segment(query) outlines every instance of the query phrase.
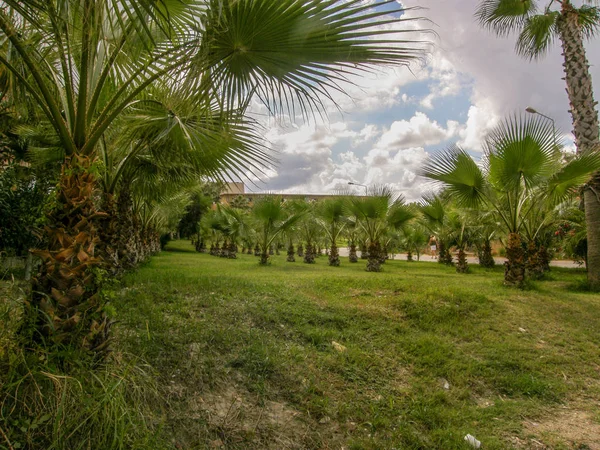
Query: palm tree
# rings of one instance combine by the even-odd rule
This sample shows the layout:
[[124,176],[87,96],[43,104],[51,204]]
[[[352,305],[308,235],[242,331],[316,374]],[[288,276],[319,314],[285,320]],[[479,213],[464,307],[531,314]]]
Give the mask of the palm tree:
[[455,145],[430,159],[425,165],[423,172],[424,176],[442,183],[446,188],[446,192],[460,206],[470,208],[484,207],[493,211],[508,236],[506,246],[507,259],[505,271],[505,283],[521,286],[525,278],[525,253],[523,249],[523,230],[529,217],[538,213],[539,209],[547,210],[549,206],[558,204],[575,193],[576,188],[588,181],[592,173],[600,167],[600,153],[584,153],[566,163],[556,143],[555,131],[551,125],[537,117],[524,119],[515,117],[506,120],[494,129],[485,140],[483,168],[478,165],[466,151]]
[[409,226],[402,227],[402,232],[403,238],[401,244],[403,248],[407,251],[407,261],[413,261],[412,253],[416,253],[417,261],[420,261],[421,251],[428,241],[428,235],[423,227],[417,223],[414,223]]
[[438,255],[438,262],[442,264],[453,265],[452,256],[450,251],[452,228],[449,222],[449,209],[448,200],[439,195],[425,195],[420,205],[420,209],[423,219],[422,223],[436,239]]
[[260,265],[267,265],[269,258],[269,250],[277,237],[282,233],[289,229],[302,218],[305,212],[296,212],[284,207],[281,198],[277,196],[266,196],[259,199],[255,202],[251,212],[254,219],[260,253]]
[[[34,294],[27,315],[33,325],[35,339],[53,345],[64,345],[100,354],[107,349],[108,324],[93,275],[104,263],[94,250],[99,242],[97,220],[104,216],[93,201],[99,194],[96,173],[99,152],[106,140],[120,133],[126,117],[134,118],[139,105],[153,103],[148,91],[154,86],[172,87],[202,105],[219,104],[223,114],[245,110],[253,97],[257,96],[274,111],[319,108],[322,98],[330,97],[326,88],[341,89],[340,84],[349,70],[364,69],[377,64],[407,64],[422,53],[418,46],[407,46],[406,41],[394,28],[379,26],[406,22],[406,17],[391,18],[387,11],[376,7],[387,2],[379,0],[366,5],[356,1],[326,0],[279,0],[275,9],[271,0],[192,0],[185,2],[157,2],[153,0],[74,0],[47,2],[6,0],[0,7],[0,34],[3,38],[0,64],[32,98],[46,121],[46,128],[52,130],[65,155],[57,195],[60,206],[52,215],[48,233],[49,248],[39,253],[44,262],[44,268],[34,282]],[[236,150],[221,156],[227,169],[246,168],[261,163],[255,157],[243,158],[240,166],[232,157]]]
[[[563,66],[569,99],[577,151],[581,154],[591,151],[600,152],[600,131],[598,114],[593,95],[593,86],[584,44],[585,39],[596,35],[600,22],[600,9],[592,5],[593,1],[584,1],[582,6],[577,8],[572,0],[546,0],[544,7],[540,8],[544,2],[533,0],[524,1],[502,0],[484,0],[480,4],[476,14],[482,24],[490,28],[500,35],[505,35],[517,30],[519,34],[516,47],[517,53],[530,59],[538,58],[544,55],[556,38],[560,39],[564,59]],[[588,181],[583,190],[588,237],[588,280],[592,289],[600,291],[600,195],[600,171]]]
[[303,248],[303,262],[307,264],[314,264],[318,249],[317,245],[322,233],[322,228],[316,218],[315,211],[316,206],[312,203],[302,202],[295,202],[290,205],[297,213],[302,215],[301,219],[298,223],[296,229],[301,242],[305,244]]
[[317,222],[325,232],[330,246],[329,253],[329,266],[340,266],[339,253],[337,246],[337,241],[341,233],[343,232],[347,222],[346,217],[346,200],[342,197],[338,198],[326,200],[318,204],[315,210],[317,218]]
[[391,226],[398,229],[405,221],[413,217],[408,215],[404,203],[404,199],[396,194],[388,186],[375,186],[370,188],[369,197],[351,197],[349,203],[349,210],[357,217],[359,226],[364,232],[367,237],[368,245],[368,252],[367,271],[374,272],[378,272],[381,270],[380,266],[385,257],[382,253],[382,238],[386,231],[387,227]]
[[492,211],[486,211],[470,210],[469,220],[471,224],[472,236],[473,242],[477,249],[478,258],[480,266],[486,268],[492,268],[496,265],[492,252],[492,241],[497,237],[499,226],[495,219]]

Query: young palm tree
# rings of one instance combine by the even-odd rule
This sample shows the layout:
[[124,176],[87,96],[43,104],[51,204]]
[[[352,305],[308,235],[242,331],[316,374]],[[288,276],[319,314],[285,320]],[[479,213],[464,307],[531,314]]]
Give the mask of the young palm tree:
[[420,206],[420,211],[422,215],[423,219],[422,223],[436,239],[437,250],[438,254],[438,263],[449,265],[453,265],[452,256],[450,252],[452,229],[449,219],[449,201],[439,195],[425,195]]
[[[591,151],[600,152],[600,131],[598,114],[593,95],[593,86],[584,44],[585,39],[595,36],[600,25],[600,9],[590,1],[584,1],[582,7],[576,7],[572,0],[532,0],[524,1],[502,0],[483,0],[478,8],[477,15],[481,23],[503,36],[516,30],[519,34],[516,47],[517,53],[528,58],[533,59],[543,56],[557,37],[561,41],[564,60],[563,65],[573,124],[576,146],[579,153]],[[584,199],[588,237],[588,280],[592,288],[596,290],[600,289],[600,195],[600,173],[598,171],[584,187]]]
[[494,212],[508,236],[506,247],[507,257],[505,279],[506,284],[521,285],[525,278],[525,253],[523,249],[522,234],[526,221],[540,209],[547,210],[549,206],[558,204],[575,193],[576,189],[589,180],[593,172],[600,168],[600,153],[585,153],[566,163],[556,143],[555,129],[546,121],[535,118],[512,118],[501,123],[486,139],[484,152],[485,158],[483,170],[462,148],[454,146],[430,159],[426,164],[423,171],[424,176],[440,182],[446,187],[446,191],[458,205],[469,208],[484,207]]
[[407,261],[413,261],[412,254],[415,253],[417,257],[417,261],[420,261],[421,250],[424,248],[428,241],[428,234],[425,230],[425,228],[417,223],[414,223],[409,226],[402,227],[402,232],[403,238],[401,242],[403,249],[407,251]]
[[[406,22],[399,5],[394,18],[378,6],[389,2],[378,0],[369,4],[356,1],[326,0],[278,0],[276,9],[272,0],[191,0],[187,2],[143,0],[71,0],[52,2],[5,0],[0,7],[1,65],[23,87],[42,113],[64,152],[63,170],[57,192],[61,207],[51,215],[53,222],[48,228],[49,248],[41,253],[45,267],[35,281],[35,294],[27,315],[34,324],[34,335],[50,345],[65,345],[99,354],[107,348],[108,322],[97,294],[93,273],[104,264],[94,251],[99,241],[96,220],[102,216],[94,202],[98,195],[97,167],[99,151],[106,139],[122,132],[123,117],[130,115],[135,119],[135,107],[153,101],[147,94],[151,86],[183,87],[185,91],[179,94],[194,99],[201,105],[220,104],[224,115],[233,111],[245,111],[252,97],[257,96],[274,111],[318,108],[322,98],[329,97],[326,88],[341,89],[339,84],[349,70],[364,69],[377,64],[407,64],[422,53],[418,46],[410,46],[394,26],[380,26]],[[236,151],[221,155],[228,169],[240,167],[232,157]],[[241,168],[260,162],[252,158],[243,158]]]
[[315,210],[317,218],[317,222],[325,232],[327,236],[329,247],[329,266],[340,266],[339,254],[337,242],[347,223],[346,214],[346,200],[342,197],[338,198],[326,200],[317,205]]
[[265,196],[255,202],[251,212],[254,219],[255,229],[257,233],[258,245],[260,249],[260,265],[267,265],[269,258],[269,250],[278,236],[282,233],[289,229],[302,218],[304,212],[296,212],[284,207],[281,198],[277,196]]
[[319,251],[317,245],[322,233],[322,228],[316,219],[315,210],[315,204],[303,202],[293,203],[293,208],[300,214],[302,214],[302,218],[298,223],[296,228],[301,241],[305,244],[303,250],[303,262],[307,264],[315,264],[315,257],[319,256]]
[[352,197],[349,201],[349,210],[357,217],[359,226],[364,232],[367,237],[368,243],[368,251],[367,271],[373,272],[377,272],[381,271],[381,262],[385,255],[382,255],[382,238],[386,231],[387,227],[391,226],[398,229],[405,221],[412,217],[407,214],[403,198],[394,193],[391,189],[386,186],[376,186],[371,188],[368,197]]

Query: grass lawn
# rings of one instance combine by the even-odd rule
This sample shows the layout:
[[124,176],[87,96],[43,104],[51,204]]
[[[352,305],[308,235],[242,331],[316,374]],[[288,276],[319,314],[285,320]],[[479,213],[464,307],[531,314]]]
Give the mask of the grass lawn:
[[273,257],[271,266],[261,267],[254,256],[242,255],[235,261],[194,253],[189,242],[178,241],[135,273],[128,275],[113,301],[117,311],[117,351],[138,354],[157,370],[164,401],[156,404],[157,417],[162,417],[164,440],[176,448],[282,449],[286,448],[345,449],[469,449],[463,438],[468,432],[478,438],[486,449],[529,448],[600,449],[600,326],[600,296],[576,289],[585,275],[575,270],[554,269],[547,280],[533,283],[526,292],[502,286],[502,267],[492,271],[472,267],[472,274],[462,275],[440,264],[387,261],[383,273],[366,273],[364,261],[336,268],[328,267],[324,256],[313,265],[285,263],[285,255]]

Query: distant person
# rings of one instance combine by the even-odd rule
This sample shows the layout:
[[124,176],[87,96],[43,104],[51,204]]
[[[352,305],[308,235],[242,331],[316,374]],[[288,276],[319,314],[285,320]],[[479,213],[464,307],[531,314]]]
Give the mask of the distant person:
[[437,241],[435,236],[433,235],[430,236],[429,244],[431,252],[431,257],[432,259],[437,258]]

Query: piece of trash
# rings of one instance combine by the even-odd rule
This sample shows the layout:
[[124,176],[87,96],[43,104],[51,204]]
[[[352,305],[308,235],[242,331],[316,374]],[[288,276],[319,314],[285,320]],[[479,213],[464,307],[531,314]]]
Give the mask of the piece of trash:
[[443,382],[443,387],[445,390],[449,390],[450,389],[450,385],[448,381],[444,379],[442,380]]
[[347,351],[347,348],[344,346],[340,344],[335,341],[332,341],[332,345],[336,351],[342,353]]
[[325,424],[330,422],[331,420],[331,418],[327,416],[324,417],[319,420],[320,425],[321,424]]
[[527,331],[526,329],[520,327],[518,328],[519,332],[524,333],[528,332]]
[[477,449],[481,448],[481,442],[475,438],[475,437],[470,434],[467,434],[464,438],[464,440],[474,448]]

